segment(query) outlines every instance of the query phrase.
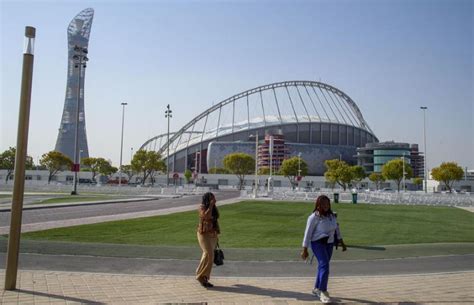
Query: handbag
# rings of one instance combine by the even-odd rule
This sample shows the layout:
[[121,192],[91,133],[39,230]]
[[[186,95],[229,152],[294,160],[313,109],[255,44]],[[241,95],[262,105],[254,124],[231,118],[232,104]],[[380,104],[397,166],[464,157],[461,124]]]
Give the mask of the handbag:
[[224,263],[224,254],[223,250],[219,247],[219,243],[218,242],[214,251],[214,264],[217,266],[223,265]]

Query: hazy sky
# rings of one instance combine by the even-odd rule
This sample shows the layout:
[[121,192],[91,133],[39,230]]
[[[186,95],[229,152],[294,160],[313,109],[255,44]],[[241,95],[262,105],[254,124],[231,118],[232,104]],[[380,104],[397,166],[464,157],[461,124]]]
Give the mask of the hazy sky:
[[1,51],[0,152],[16,144],[24,30],[27,25],[36,27],[37,33],[28,153],[37,160],[40,155],[54,149],[64,104],[67,61],[67,27],[72,18],[83,9],[91,6],[95,11],[89,46],[89,62],[86,72],[85,99],[86,125],[90,155],[111,159],[116,166],[119,162],[122,101],[126,102],[124,144],[124,164],[129,162],[131,147],[135,150],[151,137],[166,132],[165,107],[169,102],[174,113],[170,129],[176,130],[213,104],[242,91],[262,85],[285,80],[320,80],[336,87],[348,94],[358,105],[368,123],[380,141],[393,140],[419,144],[423,151],[423,116],[419,106],[428,106],[427,123],[428,167],[438,166],[442,161],[456,161],[464,167],[474,168],[473,15],[473,1],[444,0],[370,1],[354,0],[332,1],[10,1],[0,0]]

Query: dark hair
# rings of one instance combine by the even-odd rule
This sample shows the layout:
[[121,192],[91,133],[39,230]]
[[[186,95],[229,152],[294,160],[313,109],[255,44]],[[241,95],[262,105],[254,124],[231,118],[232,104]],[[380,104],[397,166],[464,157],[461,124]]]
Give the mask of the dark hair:
[[[201,204],[205,209],[209,208],[209,206],[211,202],[211,200],[215,198],[214,194],[212,192],[208,192],[203,195]],[[214,205],[212,212],[212,216],[214,221],[216,221],[219,217],[219,213],[217,207]]]
[[[333,215],[333,213],[331,209],[330,198],[325,195],[321,195],[316,199],[315,206],[313,212],[317,212],[320,214],[318,215],[324,216]],[[323,202],[327,202],[329,206],[329,211],[328,209],[327,213],[323,211],[321,206]]]

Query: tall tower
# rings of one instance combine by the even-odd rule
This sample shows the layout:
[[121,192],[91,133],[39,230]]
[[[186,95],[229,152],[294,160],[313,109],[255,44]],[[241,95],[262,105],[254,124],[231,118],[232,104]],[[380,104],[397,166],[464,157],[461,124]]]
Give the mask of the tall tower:
[[[87,8],[74,17],[70,23],[67,30],[68,34],[68,65],[66,93],[64,107],[58,134],[55,150],[67,155],[70,159],[74,161],[74,154],[76,131],[76,118],[78,118],[78,153],[80,150],[80,158],[85,158],[89,156],[85,124],[84,101],[85,67],[77,63],[77,50],[79,49],[86,53],[88,48],[89,38],[94,12],[93,8]],[[77,110],[79,110],[79,116],[77,116]]]

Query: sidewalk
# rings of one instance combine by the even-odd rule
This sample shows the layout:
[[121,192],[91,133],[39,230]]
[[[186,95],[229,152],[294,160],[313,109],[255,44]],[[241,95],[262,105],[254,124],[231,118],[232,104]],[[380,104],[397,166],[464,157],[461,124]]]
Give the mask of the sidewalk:
[[[211,280],[217,287],[207,290],[199,285],[193,277],[183,276],[156,276],[40,271],[20,271],[16,291],[8,291],[0,290],[0,304],[146,304],[179,303],[242,304],[318,304],[317,299],[310,294],[314,279],[302,277],[293,278],[243,277],[216,277]],[[373,304],[388,303],[459,304],[474,303],[474,272],[460,272],[456,273],[448,273],[390,276],[356,276],[332,277],[328,286],[334,303],[364,303]],[[4,269],[0,273],[3,290]]]

